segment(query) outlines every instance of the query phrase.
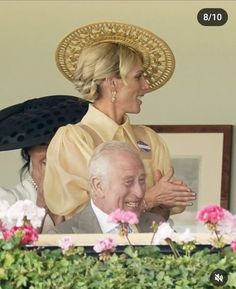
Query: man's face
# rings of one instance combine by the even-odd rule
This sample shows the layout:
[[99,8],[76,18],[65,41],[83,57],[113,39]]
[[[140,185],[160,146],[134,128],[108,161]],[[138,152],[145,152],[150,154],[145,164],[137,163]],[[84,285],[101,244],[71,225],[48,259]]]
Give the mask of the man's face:
[[136,213],[138,217],[140,213],[141,203],[146,189],[145,176],[144,168],[142,163],[136,156],[126,152],[120,152],[112,155],[112,162],[108,171],[107,180],[102,183],[103,198],[102,199],[99,206],[105,213],[109,214],[119,208],[123,210],[130,211]]

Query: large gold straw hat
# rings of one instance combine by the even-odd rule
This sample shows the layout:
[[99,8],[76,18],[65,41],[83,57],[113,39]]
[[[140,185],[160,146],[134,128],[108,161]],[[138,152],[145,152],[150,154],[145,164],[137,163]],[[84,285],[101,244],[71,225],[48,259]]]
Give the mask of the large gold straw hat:
[[74,73],[76,69],[77,61],[83,49],[101,43],[109,42],[120,43],[129,47],[141,54],[143,56],[145,73],[143,73],[150,86],[150,91],[156,90],[165,84],[171,77],[174,71],[175,65],[175,59],[173,54],[166,42],[151,32],[137,26],[129,24],[114,22],[103,22],[91,24],[78,28],[70,33],[60,42],[56,51],[56,62],[59,69],[65,77],[71,81],[73,81]]

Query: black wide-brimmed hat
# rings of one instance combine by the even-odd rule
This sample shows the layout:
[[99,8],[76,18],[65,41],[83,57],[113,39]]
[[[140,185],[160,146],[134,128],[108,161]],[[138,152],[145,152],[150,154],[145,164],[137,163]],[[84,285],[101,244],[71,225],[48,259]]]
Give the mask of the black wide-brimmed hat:
[[47,145],[59,127],[70,123],[73,124],[81,121],[88,109],[88,103],[87,101],[74,96],[64,95],[52,95],[31,99],[26,101],[6,108],[0,111],[0,151],[19,149],[40,145]]

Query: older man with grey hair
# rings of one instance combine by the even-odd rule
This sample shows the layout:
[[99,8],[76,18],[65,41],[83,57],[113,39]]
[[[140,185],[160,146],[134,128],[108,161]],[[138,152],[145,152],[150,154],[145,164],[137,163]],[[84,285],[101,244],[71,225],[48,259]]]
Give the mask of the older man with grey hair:
[[153,220],[157,223],[165,221],[163,217],[159,215],[141,211],[141,206],[146,188],[144,165],[138,153],[128,143],[117,141],[112,141],[101,144],[97,147],[89,163],[89,180],[91,199],[89,203],[84,209],[69,220],[54,227],[49,233],[107,233],[114,232],[116,224],[108,223],[108,215],[119,208],[126,211],[131,211],[135,213],[139,219],[139,223],[137,226],[137,232],[151,232],[151,227]]

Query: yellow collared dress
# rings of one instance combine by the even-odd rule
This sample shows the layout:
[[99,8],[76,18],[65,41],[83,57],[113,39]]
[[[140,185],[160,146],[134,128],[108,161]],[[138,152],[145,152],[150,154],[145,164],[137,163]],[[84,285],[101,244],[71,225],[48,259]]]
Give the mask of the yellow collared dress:
[[170,158],[168,149],[162,138],[154,131],[148,127],[140,125],[131,125],[128,116],[125,117],[125,122],[120,126],[110,118],[90,104],[88,111],[80,123],[67,125],[58,129],[49,146],[47,152],[47,162],[45,174],[44,189],[45,200],[49,209],[56,214],[65,216],[66,220],[71,217],[85,206],[89,199],[88,176],[87,169],[89,160],[95,149],[100,143],[113,140],[126,141],[139,151],[141,157],[144,163],[145,169],[147,176],[146,180],[148,188],[154,185],[154,173],[156,169],[160,169],[163,174],[166,173],[170,166]]

